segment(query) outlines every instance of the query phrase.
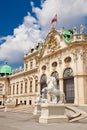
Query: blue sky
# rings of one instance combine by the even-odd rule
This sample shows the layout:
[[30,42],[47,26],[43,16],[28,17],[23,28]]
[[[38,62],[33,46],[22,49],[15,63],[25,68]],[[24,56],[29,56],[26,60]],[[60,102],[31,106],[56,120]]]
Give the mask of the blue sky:
[[57,24],[56,29],[60,29],[63,27],[65,27],[67,29],[71,29],[75,26],[77,26],[77,30],[79,31],[79,27],[82,23],[85,27],[85,32],[87,32],[87,0],[75,0],[77,1],[71,0],[25,0],[0,0],[0,66],[6,61],[12,66],[16,68],[17,67],[23,65],[23,59],[24,53],[28,52],[30,48],[34,47],[38,42],[39,41],[45,39],[46,36],[50,29],[50,23],[55,14],[57,14],[57,18],[58,20]]
[[[25,16],[27,15],[27,12],[31,12],[32,16],[33,15],[32,13],[32,9],[30,4],[30,0],[0,0],[0,37],[2,36],[6,36],[10,34],[11,36],[13,33],[13,29],[17,27],[21,24],[22,24],[24,17]],[[40,1],[42,0],[33,0],[36,6],[40,6]]]

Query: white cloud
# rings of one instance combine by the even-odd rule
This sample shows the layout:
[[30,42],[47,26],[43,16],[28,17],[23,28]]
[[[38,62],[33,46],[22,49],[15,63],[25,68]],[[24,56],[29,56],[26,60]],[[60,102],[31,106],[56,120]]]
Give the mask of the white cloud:
[[37,16],[37,17],[39,20],[39,22],[42,26],[43,27],[50,25],[51,24],[49,24],[53,16],[57,13],[58,17],[58,24],[59,26],[57,27],[62,27],[62,24],[64,27],[64,25],[66,26],[67,24],[72,25],[74,21],[74,25],[76,23],[77,25],[78,21],[80,23],[78,18],[80,17],[80,21],[81,21],[81,17],[85,15],[87,15],[87,10],[86,6],[87,4],[87,0],[79,0],[81,1],[77,0],[76,1],[72,0],[64,0],[66,1],[62,0],[47,0],[40,6],[43,8],[34,7],[34,4],[32,4],[33,13],[34,12],[35,12]]
[[35,7],[33,1],[31,3],[32,8],[32,12],[35,13],[36,18],[32,16],[31,15],[29,11],[28,14],[28,15],[24,17],[24,19],[23,24],[18,27],[14,29],[13,34],[12,36],[9,36],[1,38],[1,40],[4,39],[7,41],[5,43],[1,45],[0,52],[0,60],[8,59],[7,60],[8,62],[12,64],[14,64],[23,60],[23,56],[24,52],[29,50],[30,47],[33,47],[38,40],[45,37],[46,36],[48,31],[50,30],[50,26],[51,20],[57,12],[58,17],[58,21],[57,26],[58,29],[62,28],[63,26],[67,28],[68,28],[72,27],[76,25],[85,24],[84,16],[87,16],[87,9],[86,4],[87,6],[87,0],[75,0],[77,1],[71,0],[44,0],[41,1],[41,6],[39,7]]

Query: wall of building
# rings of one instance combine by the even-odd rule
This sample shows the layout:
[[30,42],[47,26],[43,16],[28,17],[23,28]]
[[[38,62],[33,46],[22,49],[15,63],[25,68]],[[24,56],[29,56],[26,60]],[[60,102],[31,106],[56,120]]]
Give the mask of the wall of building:
[[[87,40],[83,40],[83,37],[80,38],[81,34],[79,37],[79,40],[76,34],[71,44],[68,44],[64,42],[64,41],[58,33],[58,32],[54,30],[50,30],[53,32],[50,32],[47,36],[44,44],[42,45],[40,50],[31,50],[28,54],[24,55],[24,70],[16,72],[13,74],[7,77],[0,78],[0,85],[3,84],[3,86],[4,94],[0,94],[0,100],[2,103],[3,104],[5,97],[4,99],[3,95],[9,96],[7,95],[14,97],[16,104],[23,104],[30,105],[35,103],[35,100],[37,93],[41,94],[41,76],[44,74],[48,77],[52,75],[54,71],[55,72],[58,73],[58,86],[61,90],[65,91],[65,88],[68,88],[68,84],[71,88],[73,85],[74,93],[73,91],[74,98],[73,104],[87,104],[87,58]],[[50,37],[55,37],[54,39],[56,44],[55,48],[51,48],[49,45],[50,41],[51,41]],[[64,77],[65,72],[67,72],[67,74],[65,76],[67,75],[67,77]],[[51,45],[53,46],[52,42]],[[69,70],[69,75],[68,73]],[[70,83],[71,81],[71,85]]]

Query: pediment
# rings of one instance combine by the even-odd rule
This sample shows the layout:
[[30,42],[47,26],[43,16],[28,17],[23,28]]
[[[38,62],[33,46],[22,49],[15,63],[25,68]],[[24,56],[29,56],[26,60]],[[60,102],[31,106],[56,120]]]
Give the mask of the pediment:
[[48,49],[51,48],[51,49],[55,49],[60,47],[61,36],[57,30],[54,29],[56,28],[52,28],[50,32],[48,34],[46,38],[45,43],[48,47]]
[[69,45],[69,41],[67,44],[66,39],[68,38],[63,36],[67,36],[66,33],[71,33],[68,31],[62,31],[64,32],[56,30],[55,29],[53,26],[50,31],[46,37],[45,41],[42,45],[38,55],[39,58],[41,58],[49,54],[59,50],[63,48],[64,48]]
[[60,44],[61,40],[61,36],[57,30],[54,29],[56,28],[52,28],[50,32],[48,34],[46,38],[40,53],[40,57],[44,56],[43,57],[46,55],[48,55],[48,54],[53,52],[61,47]]

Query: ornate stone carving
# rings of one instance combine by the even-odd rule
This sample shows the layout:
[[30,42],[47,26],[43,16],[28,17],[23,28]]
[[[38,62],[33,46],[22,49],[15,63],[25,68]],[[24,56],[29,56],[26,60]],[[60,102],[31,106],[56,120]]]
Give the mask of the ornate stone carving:
[[57,87],[57,83],[55,77],[48,77],[47,80],[47,87],[46,87],[42,90],[44,93],[46,89],[47,91],[47,97],[49,95],[51,97],[51,101],[49,102],[54,103],[56,103],[54,104],[59,103],[60,103],[60,104],[65,102],[65,96],[64,92],[59,90]]
[[60,66],[62,63],[62,58],[60,54],[58,57],[58,60]]
[[73,54],[73,58],[75,62],[78,60],[78,49],[73,49],[71,53]]
[[87,49],[85,48],[82,49],[84,50],[80,50],[79,53],[81,59],[81,61],[82,59],[85,64],[87,61]]
[[68,69],[65,69],[63,76],[65,78],[72,77],[73,75],[73,70],[70,68],[66,68]]
[[80,25],[80,34],[83,34],[84,32],[84,26],[82,25]]
[[73,29],[73,33],[76,34],[77,34],[77,28],[75,26]]

